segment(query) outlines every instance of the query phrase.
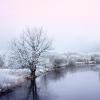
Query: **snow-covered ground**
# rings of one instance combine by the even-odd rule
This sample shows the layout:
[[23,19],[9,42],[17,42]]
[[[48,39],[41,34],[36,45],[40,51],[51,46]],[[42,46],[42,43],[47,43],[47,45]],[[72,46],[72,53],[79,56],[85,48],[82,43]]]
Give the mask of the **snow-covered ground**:
[[[0,92],[2,92],[3,90],[3,92],[14,87],[18,86],[26,80],[25,77],[30,75],[30,73],[29,69],[0,69]],[[46,71],[47,70],[45,70],[42,68],[38,68],[36,72],[37,77],[38,76]]]
[[25,80],[24,76],[29,75],[29,73],[30,73],[28,69],[0,69],[0,92],[2,92],[3,90],[3,92],[9,89],[17,86],[24,82]]

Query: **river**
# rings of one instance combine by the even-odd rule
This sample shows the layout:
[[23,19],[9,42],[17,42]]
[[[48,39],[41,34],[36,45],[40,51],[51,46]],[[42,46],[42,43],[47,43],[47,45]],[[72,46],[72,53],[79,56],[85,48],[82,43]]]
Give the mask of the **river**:
[[86,65],[84,66],[72,66],[64,68],[59,68],[54,70],[54,71],[46,73],[46,74],[39,77],[31,81],[27,81],[22,85],[24,86],[19,87],[13,91],[7,94],[0,97],[0,100],[100,100],[100,65],[90,66]]

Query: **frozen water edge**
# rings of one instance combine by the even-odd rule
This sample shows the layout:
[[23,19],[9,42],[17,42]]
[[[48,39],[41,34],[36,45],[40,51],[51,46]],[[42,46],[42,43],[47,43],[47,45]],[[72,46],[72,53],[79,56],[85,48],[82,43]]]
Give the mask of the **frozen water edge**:
[[[28,69],[0,69],[0,93],[5,92],[10,89],[14,88],[21,85],[24,81],[25,82],[26,79],[24,78],[30,75],[30,70]],[[39,67],[36,72],[36,76],[39,76],[47,71],[49,70],[47,69],[44,70],[43,68],[40,69]]]
[[[11,90],[14,88],[18,87],[16,86],[21,86],[21,84],[25,82],[28,76],[29,78],[30,74],[30,70],[28,69],[0,69],[0,96],[2,92],[5,92],[6,94],[6,91]],[[49,72],[55,69],[51,67],[44,68],[40,67],[38,68],[37,68],[36,72],[36,76],[40,76],[42,74],[46,74],[44,73]],[[62,66],[61,68],[63,68]]]
[[[30,70],[25,68],[26,69],[0,69],[0,94],[3,90],[3,92],[7,92],[5,91],[11,89],[14,87],[21,86],[22,83],[26,81],[25,80],[28,78],[26,77],[30,77]],[[52,67],[45,67],[39,66],[41,67],[37,67],[36,74],[36,76],[40,76],[42,74],[46,74],[44,73],[49,72],[55,69]],[[79,63],[78,63],[79,65],[81,64]],[[59,67],[62,68],[64,67]]]
[[[18,70],[12,69],[0,69],[0,92],[5,92],[5,91],[15,87],[19,85],[25,81],[24,76],[26,73],[26,72],[22,70],[16,69]],[[23,74],[25,72],[25,74],[23,75],[21,75],[23,71]]]

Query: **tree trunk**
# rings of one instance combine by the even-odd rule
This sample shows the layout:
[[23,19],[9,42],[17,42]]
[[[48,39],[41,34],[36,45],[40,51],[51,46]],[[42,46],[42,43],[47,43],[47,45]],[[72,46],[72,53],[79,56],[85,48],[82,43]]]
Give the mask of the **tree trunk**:
[[35,67],[29,70],[31,70],[31,77],[34,78],[36,77],[36,64]]

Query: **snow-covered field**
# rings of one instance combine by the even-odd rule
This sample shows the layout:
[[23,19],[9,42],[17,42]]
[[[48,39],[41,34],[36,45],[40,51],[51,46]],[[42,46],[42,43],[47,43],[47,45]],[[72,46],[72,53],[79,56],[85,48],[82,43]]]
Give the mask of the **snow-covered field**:
[[[0,69],[0,92],[2,92],[3,90],[3,92],[14,87],[18,86],[26,80],[25,77],[29,76],[30,74],[30,73],[29,69]],[[36,72],[37,77],[38,76],[46,71],[43,69],[38,68]]]
[[0,92],[5,91],[13,87],[15,87],[19,85],[25,81],[25,78],[23,78],[27,75],[29,75],[29,73],[30,73],[28,69],[0,69]]

